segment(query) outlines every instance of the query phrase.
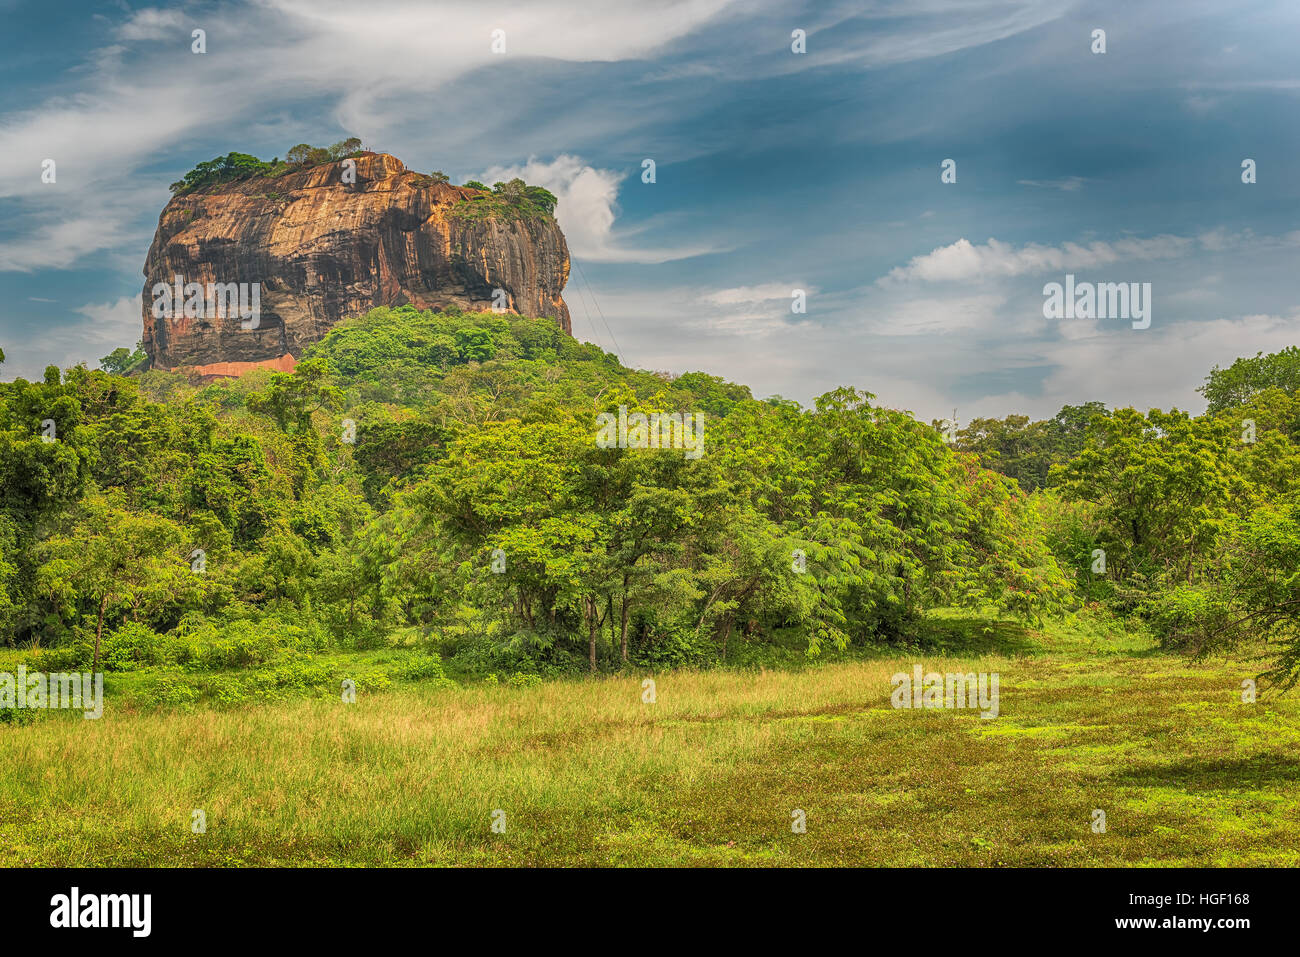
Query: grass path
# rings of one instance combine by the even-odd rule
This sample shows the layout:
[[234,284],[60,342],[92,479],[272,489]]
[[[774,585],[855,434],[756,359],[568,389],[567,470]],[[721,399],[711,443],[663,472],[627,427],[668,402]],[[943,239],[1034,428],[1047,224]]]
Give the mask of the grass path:
[[[642,704],[641,676],[543,684],[539,687],[399,688],[354,703],[304,700],[238,707],[123,714],[110,699],[99,722],[59,714],[22,727],[0,727],[0,865],[474,865],[1295,865],[1300,862],[1300,695],[1241,703],[1241,681],[1255,671],[1250,662],[1221,660],[1193,664],[1071,621],[1035,634],[1001,634],[979,646],[968,622],[953,621],[951,650],[904,657],[831,663],[796,671],[671,673],[655,676],[657,703]],[[1000,717],[988,721],[969,711],[900,711],[890,707],[890,676],[921,662],[927,670],[1000,673]],[[207,833],[191,834],[191,811],[206,813]],[[807,833],[790,829],[794,809],[806,811]],[[1094,808],[1106,811],[1106,833],[1091,830]],[[490,829],[496,808],[505,812],[505,834]]]

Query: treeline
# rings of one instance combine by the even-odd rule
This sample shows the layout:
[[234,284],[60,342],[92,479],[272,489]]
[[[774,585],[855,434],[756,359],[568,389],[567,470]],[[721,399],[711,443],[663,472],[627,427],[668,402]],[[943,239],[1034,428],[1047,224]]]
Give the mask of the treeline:
[[175,195],[182,195],[206,186],[258,177],[277,177],[293,171],[357,156],[363,152],[362,141],[354,136],[327,147],[314,147],[308,144],[298,144],[291,148],[282,162],[278,156],[267,162],[250,154],[235,152],[200,163],[180,180],[171,184],[170,189]]
[[[1259,636],[1285,641],[1273,675],[1284,683],[1295,676],[1295,608],[1300,585],[1300,396],[1259,377],[1227,407],[1206,416],[1076,406],[1045,424],[971,425],[958,441],[853,389],[832,390],[807,408],[783,399],[755,400],[746,388],[699,372],[672,377],[628,369],[595,346],[570,339],[550,320],[398,307],[339,324],[290,374],[262,372],[198,388],[180,374],[152,371],[127,377],[79,368],[0,385],[0,626],[9,643],[55,649],[68,661],[119,668],[258,665],[324,649],[419,645],[454,658],[464,671],[546,673],[751,660],[762,648],[909,644],[926,609],[954,604],[1032,620],[1089,601],[1144,622],[1167,642],[1200,651]],[[596,417],[620,412],[705,413],[701,457],[677,448],[601,447]]]

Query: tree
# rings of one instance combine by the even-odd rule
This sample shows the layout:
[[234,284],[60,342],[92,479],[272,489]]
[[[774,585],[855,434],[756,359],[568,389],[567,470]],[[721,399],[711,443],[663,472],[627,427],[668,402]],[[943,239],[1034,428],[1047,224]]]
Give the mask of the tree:
[[137,343],[137,348],[133,351],[129,350],[124,347],[119,347],[107,356],[100,359],[100,368],[111,375],[125,375],[140,368],[147,360],[148,356],[140,347],[141,343]]
[[479,328],[463,328],[457,330],[454,336],[455,346],[460,357],[469,362],[483,362],[491,358],[496,350],[490,334],[486,330]]
[[1246,487],[1235,467],[1237,438],[1226,423],[1191,418],[1185,412],[1153,410],[1144,415],[1132,409],[1121,409],[1102,421],[1081,454],[1058,471],[1066,499],[1090,502],[1101,525],[1106,574],[1113,580],[1146,589],[1163,582],[1193,582],[1213,555],[1213,547],[1235,503],[1245,495]]
[[13,588],[18,570],[17,562],[22,558],[15,528],[11,520],[6,516],[0,513],[0,628],[8,635],[14,634],[13,619],[16,606],[14,601]]
[[329,159],[334,160],[342,159],[360,151],[362,147],[361,139],[354,137],[349,137],[334,144],[327,149]]
[[200,163],[185,175],[181,181],[171,184],[171,191],[179,193],[188,192],[201,187],[217,183],[239,180],[274,172],[274,165],[263,161],[249,154],[232,152],[223,157]]
[[1274,642],[1279,649],[1265,675],[1285,691],[1300,682],[1300,505],[1294,503],[1262,508],[1232,521],[1215,552],[1213,574],[1202,583],[1181,585],[1157,595],[1147,609],[1164,643],[1186,649],[1198,656],[1229,650],[1247,642]]
[[977,455],[984,467],[1015,479],[1023,490],[1030,491],[1046,487],[1052,467],[1066,462],[1080,453],[1097,415],[1107,415],[1104,403],[1092,401],[1078,406],[1064,406],[1053,419],[1034,421],[1023,415],[1010,415],[1002,419],[976,418],[958,433],[955,445],[959,450]]
[[176,593],[185,589],[192,572],[184,551],[185,535],[178,525],[160,517],[128,511],[106,497],[92,496],[81,503],[76,520],[67,532],[50,537],[40,548],[41,564],[38,576],[39,587],[61,611],[73,611],[88,604],[95,623],[93,671],[99,671],[101,641],[107,616],[128,608],[137,614],[173,601]]
[[311,431],[311,416],[317,411],[336,408],[342,397],[342,390],[333,383],[333,374],[328,360],[316,358],[299,363],[293,373],[275,373],[265,391],[249,396],[247,403],[250,410],[271,416],[282,430],[304,433]]
[[553,215],[558,201],[556,196],[548,190],[539,186],[526,186],[525,191],[527,198],[548,215]]
[[526,183],[521,179],[516,177],[507,182],[496,182],[492,190],[508,203],[517,203],[525,197]]
[[1253,397],[1273,387],[1288,392],[1300,391],[1300,347],[1292,346],[1272,354],[1257,353],[1254,358],[1239,358],[1226,369],[1215,367],[1198,390],[1208,401],[1208,414],[1214,414],[1235,406],[1244,405]]

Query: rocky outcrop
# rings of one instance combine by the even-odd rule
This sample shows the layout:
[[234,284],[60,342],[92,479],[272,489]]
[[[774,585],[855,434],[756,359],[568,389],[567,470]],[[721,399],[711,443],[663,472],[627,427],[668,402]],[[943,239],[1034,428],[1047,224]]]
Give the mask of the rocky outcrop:
[[[290,368],[305,346],[323,337],[334,323],[377,307],[410,303],[422,309],[455,305],[466,310],[489,310],[496,302],[521,315],[553,318],[569,333],[571,317],[561,295],[571,267],[564,237],[551,216],[519,214],[503,204],[484,205],[482,192],[441,183],[409,170],[392,155],[370,153],[355,158],[355,183],[346,183],[341,161],[269,178],[261,177],[212,186],[174,197],[164,209],[145,266],[143,346],[155,368],[205,367],[211,375],[235,374],[253,364]],[[220,284],[257,284],[257,316],[245,319],[222,295]],[[170,302],[178,276],[182,284],[196,283],[219,301],[187,310]]]

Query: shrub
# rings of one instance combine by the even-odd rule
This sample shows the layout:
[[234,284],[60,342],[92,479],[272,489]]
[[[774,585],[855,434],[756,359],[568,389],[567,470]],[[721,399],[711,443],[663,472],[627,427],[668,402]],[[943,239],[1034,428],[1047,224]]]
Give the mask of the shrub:
[[127,622],[113,631],[104,639],[102,653],[102,664],[105,671],[131,671],[143,666],[169,664],[169,640],[144,624],[136,622]]
[[655,669],[665,669],[698,665],[708,662],[717,656],[717,646],[711,638],[702,636],[691,628],[682,626],[663,629],[651,626],[643,640],[637,643],[630,651],[629,658],[634,664]]
[[41,670],[49,672],[81,671],[88,670],[93,660],[93,646],[87,641],[78,639],[74,642],[41,650],[39,654],[39,666]]
[[442,679],[446,677],[440,656],[436,654],[420,654],[411,656],[404,661],[393,673],[395,677],[407,680],[414,680],[434,678]]
[[153,672],[145,680],[140,690],[138,698],[144,704],[173,706],[190,704],[198,700],[201,694],[184,673],[178,670]]

